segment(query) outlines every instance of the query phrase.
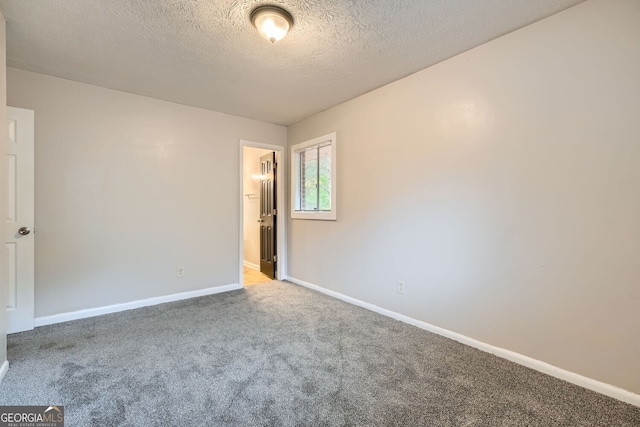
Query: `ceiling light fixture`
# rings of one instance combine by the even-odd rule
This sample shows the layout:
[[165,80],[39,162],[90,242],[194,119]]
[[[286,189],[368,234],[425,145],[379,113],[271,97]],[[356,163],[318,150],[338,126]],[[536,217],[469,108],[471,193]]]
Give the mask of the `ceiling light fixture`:
[[252,23],[263,37],[273,43],[280,40],[285,37],[290,29],[293,25],[293,18],[289,12],[277,6],[264,5],[256,8],[251,12],[250,19]]

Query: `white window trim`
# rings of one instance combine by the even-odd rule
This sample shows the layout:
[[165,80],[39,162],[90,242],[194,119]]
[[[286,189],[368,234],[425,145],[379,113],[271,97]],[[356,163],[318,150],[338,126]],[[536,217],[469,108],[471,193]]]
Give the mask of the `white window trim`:
[[[299,143],[291,147],[291,219],[326,220],[337,220],[337,194],[336,190],[337,184],[337,144],[336,131],[332,133]],[[308,147],[326,142],[331,140],[331,211],[316,212],[314,211],[295,211],[297,199],[299,194],[296,187],[299,183],[299,168],[297,167],[298,158],[296,153]]]

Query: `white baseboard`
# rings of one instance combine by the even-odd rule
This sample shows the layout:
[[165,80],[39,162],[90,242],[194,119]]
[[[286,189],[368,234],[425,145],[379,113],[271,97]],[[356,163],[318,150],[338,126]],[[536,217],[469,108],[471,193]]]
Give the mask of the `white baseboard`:
[[547,363],[515,352],[488,344],[452,331],[435,326],[380,307],[292,277],[285,279],[298,285],[314,290],[346,302],[372,311],[403,322],[454,340],[461,343],[508,360],[565,381],[636,406],[640,407],[640,395],[631,392],[615,386],[592,379],[554,366]]
[[255,270],[260,271],[260,266],[258,265],[245,260],[244,259],[243,264],[244,266],[251,269]]
[[124,303],[82,310],[35,318],[35,325],[36,327],[75,320],[92,317],[144,307],[209,295],[235,290],[242,289],[242,286],[238,284],[231,284],[192,291],[185,292]]
[[3,364],[0,367],[0,384],[8,372],[9,366],[9,362],[5,360]]

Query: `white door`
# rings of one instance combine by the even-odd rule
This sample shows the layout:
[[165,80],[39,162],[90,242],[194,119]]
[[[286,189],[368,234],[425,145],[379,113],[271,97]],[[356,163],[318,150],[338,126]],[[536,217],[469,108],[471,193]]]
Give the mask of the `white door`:
[[6,241],[8,257],[9,287],[7,306],[8,323],[7,334],[34,329],[34,183],[34,111],[19,108],[7,107],[7,127],[8,133],[6,143],[8,183],[6,222]]

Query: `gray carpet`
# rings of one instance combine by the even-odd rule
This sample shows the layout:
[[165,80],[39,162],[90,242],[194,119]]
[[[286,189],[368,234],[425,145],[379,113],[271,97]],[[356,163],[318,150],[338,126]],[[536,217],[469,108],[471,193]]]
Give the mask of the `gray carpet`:
[[8,337],[10,369],[0,388],[0,405],[64,405],[68,426],[421,426],[640,426],[640,409],[553,378],[433,334],[288,283],[274,282],[228,293],[44,327]]

